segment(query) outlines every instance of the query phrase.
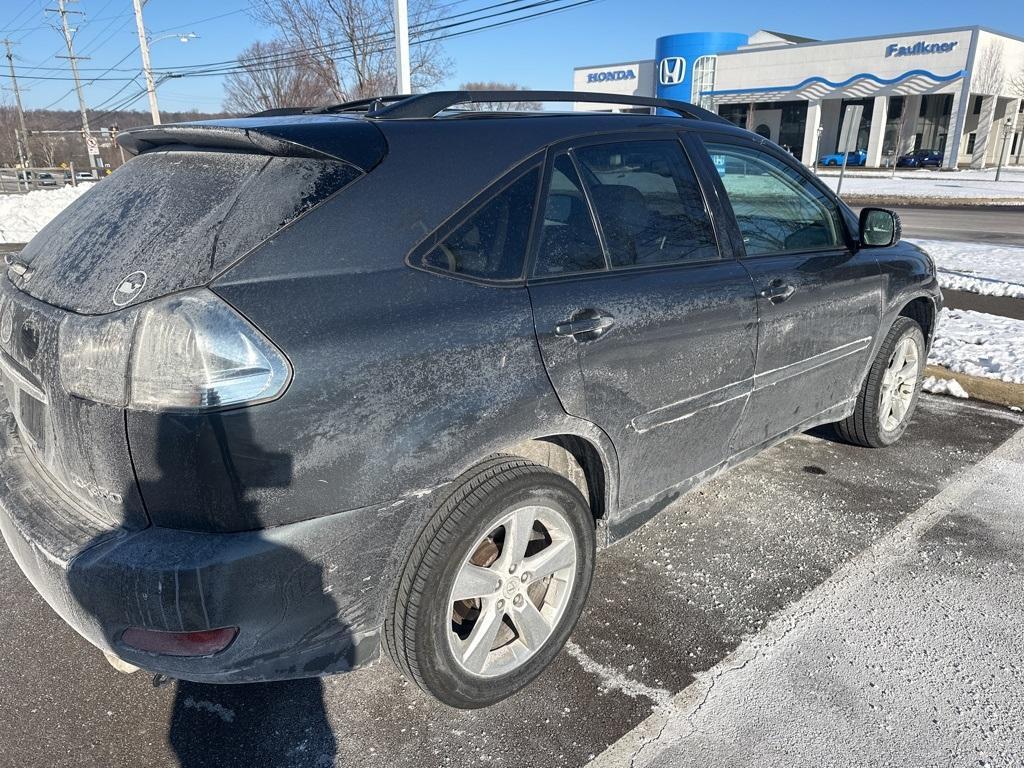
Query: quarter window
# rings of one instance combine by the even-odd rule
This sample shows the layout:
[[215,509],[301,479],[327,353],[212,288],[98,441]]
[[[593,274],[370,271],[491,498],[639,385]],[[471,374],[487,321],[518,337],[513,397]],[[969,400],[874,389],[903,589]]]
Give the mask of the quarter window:
[[589,146],[574,151],[585,179],[604,238],[612,268],[718,259],[719,254],[710,219],[696,177],[677,141],[668,140],[626,142]]
[[584,191],[572,160],[567,153],[557,155],[554,161],[544,211],[544,218],[541,230],[535,274],[542,276],[575,273],[605,269],[606,264],[594,226]]
[[760,149],[726,144],[706,143],[707,148],[727,193],[741,233],[748,256],[797,251],[834,248],[842,244],[840,216],[832,201],[800,172]]
[[439,244],[425,254],[421,262],[424,267],[470,277],[498,280],[518,279],[522,273],[540,170],[535,167],[511,183],[481,206]]

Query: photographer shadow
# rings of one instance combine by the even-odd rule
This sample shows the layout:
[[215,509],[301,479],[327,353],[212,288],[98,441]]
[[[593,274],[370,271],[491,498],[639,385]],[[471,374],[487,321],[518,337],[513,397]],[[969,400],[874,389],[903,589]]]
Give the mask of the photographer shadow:
[[[216,521],[218,514],[230,515],[231,530],[256,531],[245,545],[253,550],[254,572],[220,585],[207,575],[201,583],[202,611],[184,604],[172,615],[177,597],[177,570],[173,595],[145,594],[145,627],[170,631],[216,629],[217,617],[202,619],[208,606],[221,606],[234,598],[245,604],[241,611],[266,609],[269,615],[261,619],[258,643],[243,625],[238,639],[253,644],[244,657],[255,674],[295,678],[272,682],[209,684],[173,679],[174,699],[168,725],[167,741],[182,768],[333,766],[338,747],[324,705],[324,687],[320,678],[301,678],[329,667],[343,666],[351,651],[351,633],[337,616],[337,606],[324,580],[325,566],[280,543],[269,546],[260,531],[268,527],[259,514],[262,504],[286,491],[293,481],[292,455],[265,451],[266,437],[255,435],[247,409],[202,414],[174,413],[144,414],[134,426],[143,436],[133,454],[138,487],[125,490],[124,499],[137,499],[140,491],[150,513],[161,510],[158,520],[181,510]],[[109,590],[97,589],[96,578],[103,578],[102,569],[93,569],[110,543],[106,534],[82,550],[78,572],[69,581],[79,608],[101,620],[114,615],[134,615],[131,607],[109,604]],[[187,562],[180,566],[184,586],[192,569]],[[270,572],[258,572],[261,562],[273,562]],[[186,520],[182,528],[204,528]],[[172,610],[162,610],[168,598]],[[189,600],[198,603],[194,589]]]
[[[177,680],[168,734],[168,741],[183,768],[282,766],[333,766],[337,744],[325,710],[323,681],[318,677],[271,682],[216,685]],[[211,470],[231,488],[229,494],[245,523],[245,528],[263,528],[256,499],[259,490],[288,487],[292,481],[293,468],[290,454],[265,452],[254,437],[248,413],[244,409],[227,414],[215,413],[204,417],[217,449],[207,452],[219,456],[221,466]],[[320,569],[295,550],[287,550],[288,563],[278,572],[297,575],[302,594],[317,594],[322,604],[316,612],[334,613],[337,607],[325,589]],[[162,450],[160,463],[177,460],[173,447],[180,430],[169,421],[162,422],[157,444]]]

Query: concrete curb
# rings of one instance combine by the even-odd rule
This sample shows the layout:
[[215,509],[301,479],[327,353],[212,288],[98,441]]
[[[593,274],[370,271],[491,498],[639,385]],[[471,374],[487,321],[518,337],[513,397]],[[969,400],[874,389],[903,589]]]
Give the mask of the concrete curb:
[[1011,383],[996,379],[975,376],[952,371],[943,367],[935,365],[927,365],[925,372],[925,376],[933,376],[939,379],[956,380],[973,399],[1002,406],[1024,409],[1024,384]]

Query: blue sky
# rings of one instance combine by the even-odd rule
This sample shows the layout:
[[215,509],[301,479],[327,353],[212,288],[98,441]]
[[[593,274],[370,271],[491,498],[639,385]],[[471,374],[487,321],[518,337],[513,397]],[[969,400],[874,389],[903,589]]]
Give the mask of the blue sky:
[[[658,0],[600,0],[576,9],[447,41],[445,50],[455,65],[452,75],[444,85],[453,87],[466,80],[512,81],[535,88],[570,89],[572,66],[652,57],[655,37],[676,32],[715,30],[751,32],[762,27],[822,39],[979,24],[1024,37],[1024,3],[1007,0],[906,2],[900,3],[866,0],[856,3],[821,3],[808,11],[808,4],[736,0],[723,3]],[[149,0],[145,12],[147,26],[153,34],[194,31],[201,37],[184,45],[173,39],[158,41],[151,50],[154,68],[227,60],[257,39],[267,40],[274,34],[248,17],[245,0]],[[52,0],[0,0],[0,35],[19,41],[15,51],[26,108],[77,106],[68,81],[36,78],[67,78],[67,62],[53,57],[64,52],[62,36],[48,25],[42,8],[56,5]],[[81,64],[86,81],[127,56],[118,69],[138,68],[137,40],[130,0],[82,0],[69,6],[83,12],[76,38],[77,49],[92,58]],[[223,99],[220,78],[192,78],[167,82],[159,88],[162,109],[217,109]],[[91,82],[85,89],[90,107],[111,100],[119,89],[129,95],[136,87],[122,80]],[[441,0],[452,14],[492,4],[496,0]],[[9,80],[0,76],[0,99],[10,102]],[[133,73],[114,71],[106,77],[131,77]],[[147,108],[142,97],[133,106]]]

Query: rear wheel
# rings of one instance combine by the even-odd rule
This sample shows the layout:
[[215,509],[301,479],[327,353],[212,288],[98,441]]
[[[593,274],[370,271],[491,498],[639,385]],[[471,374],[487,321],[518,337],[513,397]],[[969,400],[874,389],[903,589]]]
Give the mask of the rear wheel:
[[534,679],[557,655],[576,623],[588,593],[594,562],[594,525],[589,505],[572,482],[540,465],[514,457],[498,457],[485,462],[462,478],[453,494],[437,510],[416,543],[400,582],[392,614],[385,628],[385,642],[390,655],[405,674],[427,692],[448,705],[463,708],[487,706],[515,693]]
[[926,353],[924,336],[919,325],[909,317],[898,317],[888,332],[861,388],[853,414],[835,425],[836,432],[845,441],[868,447],[884,447],[895,443],[905,431],[916,407],[925,368]]

